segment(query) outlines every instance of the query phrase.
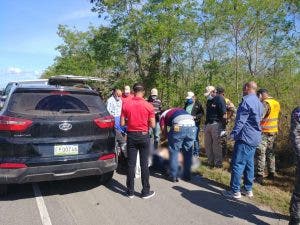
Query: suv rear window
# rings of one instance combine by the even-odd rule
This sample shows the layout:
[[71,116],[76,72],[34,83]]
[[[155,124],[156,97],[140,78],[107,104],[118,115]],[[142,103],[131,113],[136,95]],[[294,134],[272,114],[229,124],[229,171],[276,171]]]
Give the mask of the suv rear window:
[[90,113],[97,114],[105,112],[105,106],[100,97],[92,93],[74,93],[70,92],[61,94],[59,94],[60,92],[51,91],[47,92],[44,91],[40,92],[35,91],[29,93],[27,89],[26,92],[21,92],[13,93],[9,101],[8,110],[12,112],[20,113],[25,114],[33,114],[35,115],[40,114],[44,114],[48,112],[52,114],[55,113]]

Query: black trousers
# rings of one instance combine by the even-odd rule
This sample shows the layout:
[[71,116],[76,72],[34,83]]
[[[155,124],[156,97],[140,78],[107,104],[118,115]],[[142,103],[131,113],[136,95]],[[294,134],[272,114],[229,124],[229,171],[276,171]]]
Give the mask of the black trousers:
[[293,225],[300,224],[300,159],[298,156],[297,163],[297,170],[296,175],[295,188],[291,198],[290,209],[290,223],[288,224]]
[[127,137],[128,164],[127,183],[128,193],[133,195],[134,191],[134,183],[135,171],[137,156],[138,151],[140,156],[141,172],[141,177],[143,189],[142,190],[142,194],[148,194],[150,190],[149,177],[149,172],[148,161],[150,150],[150,143],[149,134],[145,132],[128,132]]

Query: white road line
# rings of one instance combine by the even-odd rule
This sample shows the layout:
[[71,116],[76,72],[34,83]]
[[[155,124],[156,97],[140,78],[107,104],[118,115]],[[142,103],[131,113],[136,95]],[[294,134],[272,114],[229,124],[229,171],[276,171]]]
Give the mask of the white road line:
[[47,208],[46,206],[40,190],[38,185],[36,183],[32,184],[32,185],[34,192],[35,197],[39,211],[39,212],[41,219],[43,225],[52,225],[51,220],[48,213]]

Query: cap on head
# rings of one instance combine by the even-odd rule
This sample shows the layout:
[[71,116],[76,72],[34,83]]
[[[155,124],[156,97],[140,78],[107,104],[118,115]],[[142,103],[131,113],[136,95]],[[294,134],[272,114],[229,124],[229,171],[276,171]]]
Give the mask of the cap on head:
[[134,83],[133,89],[134,93],[141,92],[143,92],[145,90],[143,85],[140,83],[136,83],[135,85]]
[[224,94],[225,90],[223,87],[217,87],[216,90],[218,94]]
[[187,92],[187,94],[186,99],[190,99],[194,97],[196,95],[192,92],[191,91]]
[[155,88],[154,87],[151,91],[151,95],[156,96],[158,95],[158,90]]
[[216,90],[214,86],[207,86],[205,89],[204,97],[205,95],[206,97],[211,94],[211,92],[215,91]]
[[124,87],[124,93],[126,93],[126,94],[130,93],[130,85],[129,87],[128,85]]

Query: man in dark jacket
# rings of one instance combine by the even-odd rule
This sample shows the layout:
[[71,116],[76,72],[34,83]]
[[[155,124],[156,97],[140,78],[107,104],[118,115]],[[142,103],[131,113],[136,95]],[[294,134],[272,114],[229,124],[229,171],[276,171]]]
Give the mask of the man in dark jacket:
[[201,119],[204,114],[204,110],[201,104],[196,98],[194,93],[192,92],[187,92],[187,95],[184,108],[187,112],[193,116],[195,123],[197,129],[196,136],[194,144],[193,153],[193,157],[192,170],[197,169],[197,168],[199,165],[199,161],[198,159],[200,151],[199,138],[200,125]]
[[153,139],[154,137],[154,150],[157,150],[160,140],[160,133],[159,118],[161,114],[162,108],[162,103],[160,99],[158,97],[158,91],[155,87],[151,90],[151,94],[148,99],[148,102],[152,104],[154,108],[155,114],[156,126],[150,130],[150,132]]
[[207,97],[206,112],[206,117],[204,135],[205,148],[208,159],[208,164],[213,167],[222,168],[222,163],[223,159],[222,150],[220,139],[221,132],[224,128],[224,126],[226,119],[226,103],[223,97],[217,95],[215,87],[211,86],[208,86],[204,95]]
[[299,225],[300,223],[300,106],[299,106],[293,110],[291,117],[291,138],[295,152],[297,161],[297,168],[296,177],[295,188],[291,199],[290,210],[290,220],[289,225]]

